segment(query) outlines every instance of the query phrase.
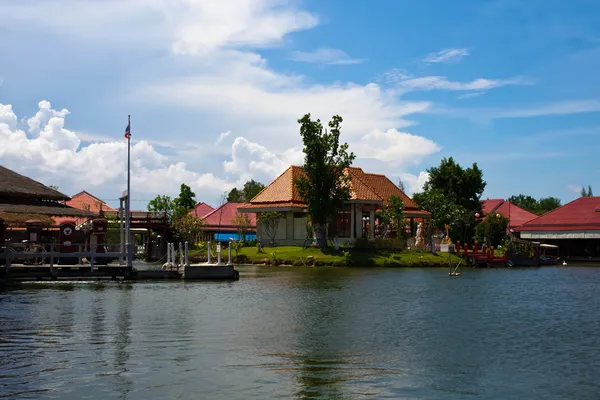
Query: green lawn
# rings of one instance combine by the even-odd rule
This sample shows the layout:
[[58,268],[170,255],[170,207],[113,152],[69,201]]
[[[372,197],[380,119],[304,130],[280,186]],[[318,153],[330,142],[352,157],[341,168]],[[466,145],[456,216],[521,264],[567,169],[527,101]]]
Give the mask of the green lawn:
[[[290,246],[283,246],[279,247],[265,247],[260,254],[256,247],[245,247],[241,249],[235,261],[239,264],[245,263],[260,264],[305,266],[303,265],[330,266],[369,266],[404,267],[448,267],[449,258],[447,253],[439,253],[435,255],[424,251],[403,251],[399,252],[380,250],[343,249],[336,252],[334,248],[322,250],[314,248],[306,248]],[[459,258],[451,254],[450,261],[455,266],[458,262]]]

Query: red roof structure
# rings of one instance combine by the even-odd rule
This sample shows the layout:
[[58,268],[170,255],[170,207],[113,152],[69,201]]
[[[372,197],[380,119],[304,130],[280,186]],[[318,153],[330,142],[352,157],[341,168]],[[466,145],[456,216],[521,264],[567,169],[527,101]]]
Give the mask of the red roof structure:
[[518,227],[538,217],[539,216],[520,207],[502,199],[489,199],[481,201],[483,214],[498,213],[509,219],[509,228],[513,228]]
[[66,205],[77,209],[90,211],[98,214],[100,210],[107,211],[115,211],[115,209],[109,206],[106,202],[84,190],[72,196],[70,200],[66,201]]
[[600,231],[600,196],[593,197],[582,197],[575,200],[545,214],[527,222],[516,230],[523,232],[524,231]]
[[202,219],[213,211],[214,211],[214,208],[207,204],[203,202],[199,202],[190,213],[195,216]]
[[[228,202],[217,208],[203,217],[204,225],[205,230],[211,230],[215,231],[226,230],[228,231],[236,228],[236,225],[234,221],[238,212],[238,208],[247,205],[244,203],[240,203]],[[256,213],[246,213],[250,221],[250,229],[256,229]]]

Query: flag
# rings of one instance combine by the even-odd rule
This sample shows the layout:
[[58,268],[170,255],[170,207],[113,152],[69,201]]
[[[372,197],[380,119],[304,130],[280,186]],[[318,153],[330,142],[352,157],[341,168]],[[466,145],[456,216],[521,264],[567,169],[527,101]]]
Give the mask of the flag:
[[125,130],[125,134],[124,137],[128,139],[130,139],[131,136],[130,131],[130,126],[129,123]]

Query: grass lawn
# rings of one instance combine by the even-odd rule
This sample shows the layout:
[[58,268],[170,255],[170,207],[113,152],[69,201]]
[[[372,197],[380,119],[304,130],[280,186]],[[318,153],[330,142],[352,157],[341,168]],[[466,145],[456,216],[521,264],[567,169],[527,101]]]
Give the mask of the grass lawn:
[[[245,263],[260,264],[306,266],[310,265],[323,266],[369,266],[404,267],[448,267],[448,253],[439,253],[435,255],[425,251],[403,251],[399,252],[383,250],[351,249],[342,249],[336,252],[334,248],[322,250],[314,248],[306,248],[291,246],[283,246],[279,247],[265,247],[260,254],[256,247],[245,247],[241,249],[235,261],[239,264]],[[459,258],[452,254],[449,261],[455,266],[458,262]]]

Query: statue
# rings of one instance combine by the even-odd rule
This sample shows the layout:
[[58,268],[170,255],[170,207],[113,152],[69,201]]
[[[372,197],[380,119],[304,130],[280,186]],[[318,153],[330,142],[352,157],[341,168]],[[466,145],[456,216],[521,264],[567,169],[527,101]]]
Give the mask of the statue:
[[416,243],[417,245],[422,244],[423,240],[422,224],[420,222],[417,227],[416,236]]

